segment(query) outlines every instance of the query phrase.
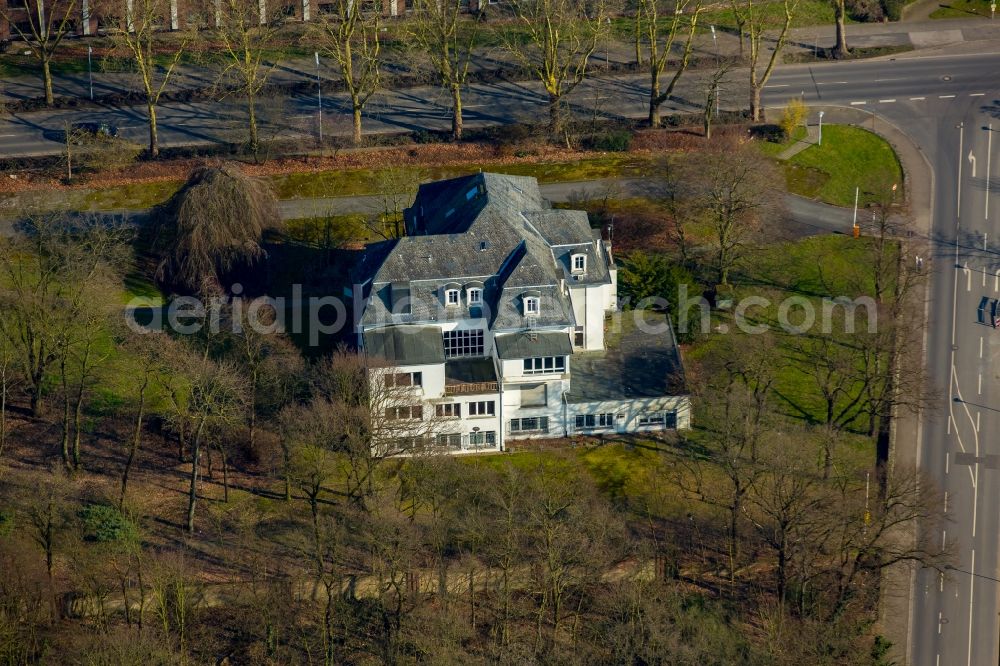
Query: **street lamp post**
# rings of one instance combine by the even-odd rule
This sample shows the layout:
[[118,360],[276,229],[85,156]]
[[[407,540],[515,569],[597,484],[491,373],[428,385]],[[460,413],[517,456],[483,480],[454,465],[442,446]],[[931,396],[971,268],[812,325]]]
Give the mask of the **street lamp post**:
[[606,62],[605,64],[606,70],[610,70],[610,42],[611,20],[609,16],[606,20],[608,27],[608,35],[606,41]]
[[89,97],[92,102],[94,98],[94,92],[92,70],[92,46],[88,45],[87,49],[88,55],[88,67],[89,89]]
[[824,115],[824,111],[820,110],[819,113],[818,141],[818,145],[822,146],[822,123]]
[[318,50],[314,54],[315,58],[317,78],[317,91],[318,113],[318,134],[320,146],[322,145],[323,139],[323,134],[322,99],[321,83],[320,70],[320,60]]
[[964,123],[960,122],[955,126],[959,131],[959,147],[957,173],[956,202],[956,224],[960,218],[961,195],[962,177],[963,148],[964,140]]

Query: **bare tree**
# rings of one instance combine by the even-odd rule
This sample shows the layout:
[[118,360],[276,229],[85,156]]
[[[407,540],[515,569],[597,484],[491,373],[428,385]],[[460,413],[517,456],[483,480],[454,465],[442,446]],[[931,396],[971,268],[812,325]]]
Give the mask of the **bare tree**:
[[168,359],[177,357],[176,347],[178,343],[162,332],[151,331],[145,333],[121,332],[118,336],[118,344],[130,353],[136,361],[138,372],[132,377],[134,392],[134,419],[129,439],[125,463],[122,470],[118,505],[121,511],[125,502],[130,474],[135,464],[142,444],[144,424],[152,393],[156,387],[158,378],[168,370]]
[[61,337],[84,307],[94,284],[121,270],[129,259],[128,232],[122,226],[95,219],[71,220],[57,216],[29,218],[18,235],[0,242],[0,269],[4,277],[4,290],[0,292],[0,330],[15,350],[26,381],[32,413],[37,416],[42,414],[49,371],[58,354]]
[[[753,121],[761,121],[761,94],[778,62],[782,50],[786,43],[798,5],[799,0],[783,0],[779,3],[771,3],[758,0],[732,0],[732,7],[737,23],[741,28],[741,55],[744,30],[749,40],[749,81],[751,89],[750,113]],[[780,27],[770,55],[764,62],[765,40],[765,33],[775,26],[776,22]],[[775,20],[775,8],[780,8],[781,15]]]
[[718,112],[720,90],[722,85],[722,82],[728,74],[732,66],[731,63],[723,63],[715,69],[704,88],[704,92],[705,96],[703,106],[703,127],[706,140],[711,138],[711,126],[713,118]]
[[[699,16],[702,10],[701,0],[638,0],[637,10],[634,19],[637,23],[636,34],[641,34],[641,39],[637,41],[637,52],[644,42],[646,54],[645,61],[650,78],[649,109],[648,119],[651,127],[660,127],[660,107],[670,96],[689,64]],[[664,91],[660,93],[660,79],[669,61],[678,32],[682,27],[686,27],[686,36],[677,68]]]
[[259,155],[260,143],[257,111],[258,99],[277,63],[268,61],[269,55],[273,53],[273,46],[282,24],[280,14],[267,12],[268,3],[256,0],[218,0],[215,6],[217,34],[221,41],[227,64],[220,74],[219,81],[233,93],[245,98],[247,106],[248,145],[255,158]]
[[209,358],[208,351],[200,352],[185,345],[178,345],[172,357],[168,359],[170,373],[182,386],[175,387],[174,398],[178,403],[175,407],[176,418],[182,422],[181,429],[190,436],[191,456],[191,467],[187,506],[186,528],[189,533],[194,533],[195,517],[203,446],[211,445],[206,440],[219,434],[217,430],[230,427],[244,419],[246,389],[245,379],[231,363],[217,362]]
[[465,0],[416,0],[414,7],[414,15],[409,24],[409,35],[418,47],[428,54],[442,85],[451,94],[452,110],[452,136],[456,141],[462,139],[463,123],[462,89],[465,85],[479,31],[479,21],[467,17]]
[[354,144],[359,145],[362,140],[362,113],[365,106],[381,85],[381,37],[380,32],[382,8],[380,4],[359,0],[335,0],[332,4],[334,11],[323,16],[319,22],[313,25],[313,34],[324,53],[335,59],[339,66],[342,80],[350,99],[352,114]]
[[774,188],[779,176],[771,165],[751,146],[741,143],[710,148],[697,154],[686,156],[677,169],[676,176],[680,197],[687,200],[689,213],[710,226],[714,255],[713,262],[718,284],[727,286],[731,270],[739,264],[745,256],[749,239],[760,227],[763,221],[775,213],[778,198]]
[[193,39],[193,33],[185,32],[168,41],[159,37],[164,18],[170,15],[173,0],[106,0],[103,17],[107,22],[107,29],[117,49],[126,53],[134,64],[141,83],[146,105],[149,136],[148,153],[152,158],[158,156],[159,150],[156,109],[162,94],[171,80],[177,65]]
[[46,0],[27,0],[24,5],[27,22],[20,22],[10,12],[6,3],[0,10],[0,15],[24,42],[34,58],[41,64],[46,106],[53,106],[54,100],[51,66],[53,59],[63,40],[72,30],[77,0],[58,0],[54,2]]
[[608,8],[605,0],[599,0],[585,5],[571,0],[514,0],[502,6],[511,14],[513,21],[507,29],[501,28],[500,37],[505,47],[542,85],[548,97],[549,125],[552,137],[570,143],[564,116],[564,98],[585,79],[589,61],[605,33]]

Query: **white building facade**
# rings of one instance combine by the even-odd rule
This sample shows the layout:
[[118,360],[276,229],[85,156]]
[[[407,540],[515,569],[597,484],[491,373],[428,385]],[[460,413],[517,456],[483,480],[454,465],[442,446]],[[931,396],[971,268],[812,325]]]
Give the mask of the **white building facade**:
[[356,323],[359,347],[370,361],[372,381],[393,394],[392,404],[384,408],[387,421],[416,434],[397,448],[400,453],[428,445],[455,453],[504,450],[512,440],[586,434],[658,431],[689,427],[691,402],[683,390],[683,372],[672,332],[661,315],[650,336],[629,325],[614,332],[620,348],[611,349],[605,332],[617,307],[617,271],[609,244],[590,228],[586,212],[554,209],[541,197],[536,179],[492,174],[475,175],[423,185],[405,216],[407,236],[367,248],[358,282],[364,301]]

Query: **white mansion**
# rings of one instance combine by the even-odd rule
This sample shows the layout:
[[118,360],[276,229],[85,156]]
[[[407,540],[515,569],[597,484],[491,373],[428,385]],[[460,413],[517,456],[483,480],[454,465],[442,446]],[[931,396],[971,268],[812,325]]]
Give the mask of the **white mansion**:
[[405,211],[406,237],[369,246],[361,263],[359,285],[364,307],[357,317],[358,344],[371,363],[372,383],[394,397],[378,408],[401,433],[452,451],[503,450],[512,439],[663,430],[689,427],[690,401],[684,390],[683,371],[673,333],[663,315],[652,313],[617,313],[616,268],[609,243],[590,227],[586,212],[554,209],[542,197],[534,178],[484,173],[422,185],[412,206]]

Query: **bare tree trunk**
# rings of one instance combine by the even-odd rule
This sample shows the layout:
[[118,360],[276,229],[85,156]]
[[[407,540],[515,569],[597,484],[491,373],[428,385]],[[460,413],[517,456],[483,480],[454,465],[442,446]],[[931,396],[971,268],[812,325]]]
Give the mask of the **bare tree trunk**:
[[248,119],[250,134],[250,148],[253,155],[256,159],[259,151],[259,143],[257,122],[256,115],[256,95],[251,91],[247,92],[248,108]]
[[651,128],[660,128],[660,114],[659,109],[661,104],[660,97],[660,90],[659,75],[653,67],[651,73],[648,120]]
[[148,385],[148,379],[145,379],[140,388],[136,419],[126,461],[122,475],[119,505],[120,510],[123,506],[126,495],[127,485],[130,472],[135,460],[141,441],[142,426],[144,416],[146,392]]
[[759,122],[761,119],[761,86],[752,86],[752,93],[750,110],[751,118],[754,122]]
[[461,93],[461,86],[457,83],[452,83],[451,88],[453,103],[452,132],[453,137],[456,141],[461,140],[463,132],[463,111]]
[[149,155],[154,158],[159,155],[158,140],[158,134],[156,108],[152,101],[147,102],[148,111],[149,131]]
[[224,492],[224,496],[223,500],[225,504],[229,502],[229,493],[228,458],[225,450],[220,447],[220,455],[222,459],[223,482]]
[[199,471],[201,442],[202,431],[206,420],[203,417],[199,422],[198,426],[194,434],[192,445],[192,461],[190,483],[187,513],[187,530],[189,534],[193,534],[194,530],[194,522],[197,494],[197,487]]
[[845,0],[835,0],[834,5],[835,11],[836,33],[836,43],[833,55],[837,58],[843,58],[849,55],[849,49],[847,45],[845,19],[846,13]]
[[362,140],[362,108],[356,104],[353,107],[353,142],[355,146],[360,145]]
[[63,410],[61,422],[61,439],[60,448],[62,460],[67,470],[73,471],[73,463],[70,451],[70,401],[68,385],[67,373],[65,358],[60,361],[60,369],[61,383],[63,391]]
[[45,55],[42,59],[43,79],[46,105],[50,107],[54,105],[54,100],[52,76],[50,66],[49,56]]

